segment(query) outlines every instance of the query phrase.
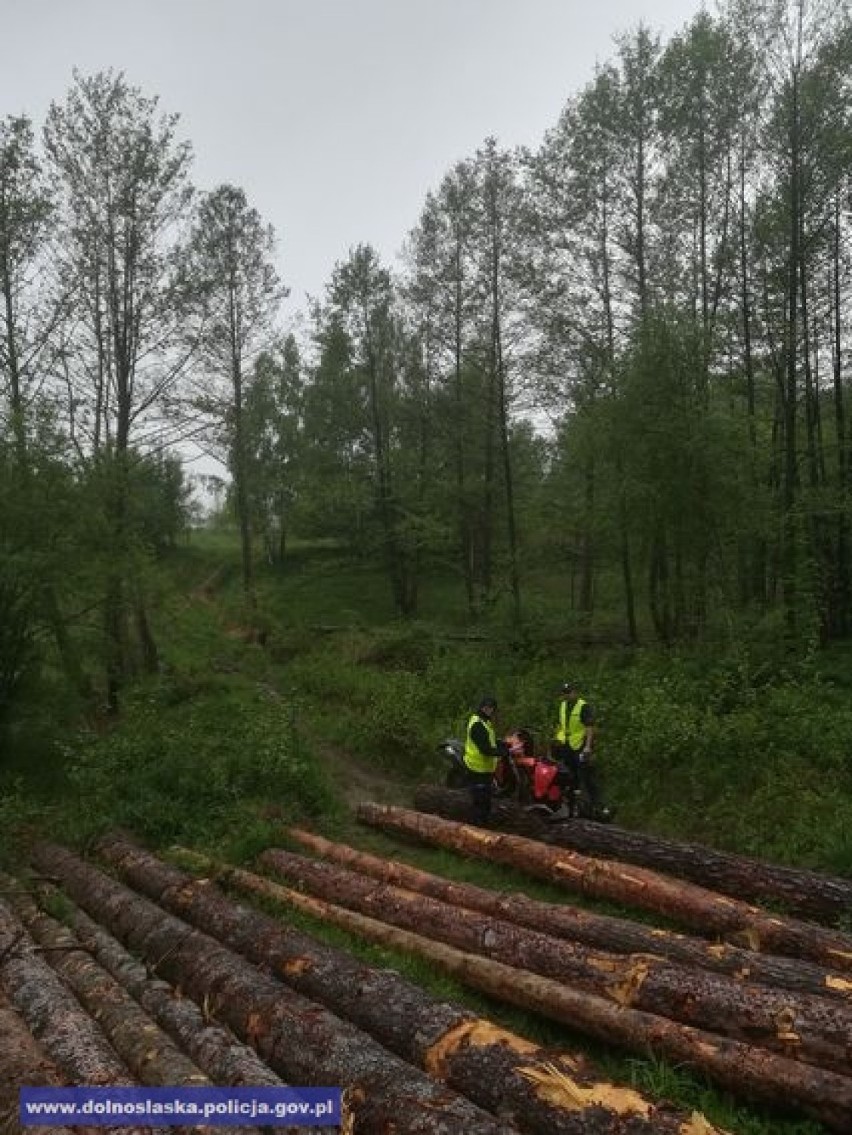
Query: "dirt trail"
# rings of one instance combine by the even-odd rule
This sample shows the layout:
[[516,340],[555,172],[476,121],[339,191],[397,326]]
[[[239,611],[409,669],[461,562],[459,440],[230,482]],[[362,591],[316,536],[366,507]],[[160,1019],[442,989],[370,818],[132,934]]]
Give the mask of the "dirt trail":
[[[414,785],[406,784],[384,771],[368,765],[344,749],[317,735],[303,717],[298,722],[297,730],[307,743],[311,751],[351,811],[355,811],[360,803],[368,802],[413,806]],[[282,692],[268,682],[262,682],[261,687],[265,694],[277,701],[283,698]]]
[[[414,786],[405,784],[387,773],[365,764],[340,747],[332,744],[320,737],[302,720],[299,724],[299,730],[307,741],[313,753],[350,809],[354,812],[360,803],[367,802],[412,806]],[[229,569],[228,565],[221,565],[191,592],[190,598],[207,606],[213,605],[216,592]],[[249,631],[229,626],[224,630],[228,637],[256,641]],[[260,684],[265,694],[278,701],[284,696],[280,689],[266,681]]]
[[394,779],[388,773],[365,766],[345,751],[312,736],[309,741],[313,752],[343,797],[349,808],[354,812],[361,803],[373,801],[378,803],[403,805],[411,807],[413,803],[413,787]]

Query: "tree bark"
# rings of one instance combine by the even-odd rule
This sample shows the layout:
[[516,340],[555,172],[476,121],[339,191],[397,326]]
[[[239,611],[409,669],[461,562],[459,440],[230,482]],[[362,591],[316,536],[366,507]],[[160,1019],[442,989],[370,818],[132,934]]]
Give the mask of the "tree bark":
[[76,906],[66,912],[66,917],[84,947],[92,951],[98,961],[184,1049],[213,1082],[226,1085],[247,1086],[284,1086],[281,1078],[259,1059],[254,1050],[240,1042],[229,1030],[211,1022],[205,1012],[192,1000],[179,994],[169,983],[149,976],[147,967],[134,957],[113,937]]
[[[79,1003],[46,962],[34,952],[33,943],[23,926],[5,902],[0,901],[0,988],[19,1011],[32,1035],[46,1054],[59,1068],[68,1081],[89,1086],[133,1086],[136,1082],[99,1027],[85,1012]],[[155,1129],[136,1126],[97,1128],[104,1135],[152,1135]]]
[[[845,1077],[792,1061],[760,1049],[612,1003],[551,980],[486,959],[478,958],[456,949],[264,880],[264,890],[290,905],[372,941],[420,956],[466,985],[499,1000],[530,1010],[612,1045],[647,1055],[649,1051],[679,1064],[688,1064],[728,1089],[777,1106],[782,1099],[788,1116],[790,1103],[845,1135],[852,1115],[851,1082]],[[680,1128],[681,1135],[714,1135],[702,1117],[696,1114]],[[663,1125],[655,1128],[665,1133],[670,1129]],[[658,1112],[653,1122],[660,1123]]]
[[[757,902],[768,900],[781,903],[793,913],[812,919],[827,921],[852,914],[852,880],[771,863],[689,842],[673,840],[579,819],[567,823],[551,824],[534,818],[512,803],[502,801],[497,814],[501,828],[541,838],[553,845],[653,868],[735,897]],[[467,796],[437,786],[420,786],[415,793],[414,806],[418,810],[457,820],[466,818]]]
[[[300,957],[286,943],[293,935],[272,921],[259,915],[255,954],[276,972],[293,973],[298,981],[307,975],[312,997],[342,1007],[338,986],[343,986],[346,1016],[374,1033],[384,1028],[383,1011],[384,997],[399,999],[398,988],[415,1004],[400,1054],[456,1088],[487,1109],[511,1118],[522,1130],[541,1135],[594,1132],[601,1118],[596,1112],[606,1110],[606,1132],[642,1135],[646,1131],[679,1133],[689,1129],[687,1118],[672,1111],[660,1111],[636,1092],[601,1082],[582,1055],[552,1053],[460,1008],[452,1008],[453,1017],[446,1018],[447,1005],[438,1005],[430,996],[417,988],[412,999],[410,983],[392,971],[376,971],[335,950],[330,958],[328,949],[312,941]],[[214,871],[217,879],[242,891],[287,903],[289,893],[277,883],[251,872],[215,864],[205,857],[181,850],[181,854],[202,871]],[[194,916],[205,917],[204,892],[198,892],[203,899]],[[193,887],[188,881],[181,890],[181,898]],[[440,1029],[436,1029],[436,1011],[441,1012]],[[640,1121],[641,1116],[654,1121],[650,1127]],[[312,963],[306,968],[297,965],[297,961]]]
[[852,978],[797,959],[767,955],[722,943],[715,943],[562,904],[554,904],[530,898],[521,893],[507,893],[445,879],[400,862],[382,859],[299,829],[290,829],[287,835],[315,854],[373,878],[559,937],[619,953],[652,953],[686,965],[734,975],[764,984],[852,1002]]
[[804,958],[845,973],[852,971],[852,935],[769,913],[745,903],[641,867],[597,859],[518,836],[502,834],[397,807],[367,803],[359,806],[358,819],[367,824],[494,862],[507,864],[570,890],[649,910],[705,934],[717,935],[752,949]]
[[38,908],[35,902],[22,891],[16,891],[8,900],[34,940],[45,948],[48,963],[100,1025],[113,1047],[141,1083],[154,1086],[208,1086],[210,1082],[197,1066],[165,1035],[130,995],[82,948],[75,934]]
[[98,1026],[86,1013],[44,959],[34,951],[32,940],[5,902],[0,902],[0,981],[6,993],[23,1016],[30,1030],[46,1052],[72,1080],[92,1085],[132,1085],[135,1081]]
[[412,931],[428,926],[427,936],[463,950],[562,981],[620,1004],[732,1037],[845,1074],[852,1045],[852,1007],[813,996],[745,982],[742,977],[720,975],[674,963],[650,954],[621,955],[589,948],[486,915],[360,876],[350,871],[280,850],[267,850],[259,857],[260,864],[315,895]]
[[[112,931],[197,1001],[214,1000],[216,1014],[252,1045],[272,1068],[295,1083],[307,1086],[333,1084],[343,1087],[353,1135],[384,1135],[393,1128],[399,1135],[442,1135],[449,1131],[463,1131],[468,1135],[515,1135],[518,1129],[491,1116],[398,1058],[366,1034],[268,976],[206,934],[194,929],[62,849],[41,845],[34,854],[38,864],[60,879],[64,889],[94,917],[103,918]],[[390,1017],[400,1009],[390,1002],[383,1007]]]
[[[437,1075],[484,1107],[511,1118],[521,1129],[540,1135],[597,1132],[600,1115],[585,1115],[594,1078],[581,1058],[545,1052],[461,1008],[438,1001],[391,970],[376,969],[254,911],[225,900],[216,890],[120,839],[112,839],[100,845],[123,874],[162,904],[195,924],[212,928],[215,937],[274,973],[299,992],[343,1014],[408,1061]],[[640,1124],[636,1116],[638,1095],[609,1086],[604,1093],[612,1135],[617,1135],[628,1122],[631,1135],[662,1129]],[[276,886],[248,872],[224,867],[221,877],[240,886]],[[552,1085],[554,1078],[574,1087],[554,1101],[534,1084]],[[210,861],[194,855],[194,861],[209,869]],[[641,1101],[640,1115],[651,1111],[648,1101]],[[401,1007],[401,1013],[388,1013],[388,1006]]]
[[[57,1066],[43,1054],[21,1016],[0,990],[0,1092],[0,1135],[18,1135],[30,1130],[19,1123],[19,1088],[25,1085],[31,1087],[58,1087],[67,1085],[67,1081]],[[38,1135],[73,1135],[70,1128],[44,1125],[38,1127]],[[97,1135],[95,1128],[76,1128],[77,1135]]]

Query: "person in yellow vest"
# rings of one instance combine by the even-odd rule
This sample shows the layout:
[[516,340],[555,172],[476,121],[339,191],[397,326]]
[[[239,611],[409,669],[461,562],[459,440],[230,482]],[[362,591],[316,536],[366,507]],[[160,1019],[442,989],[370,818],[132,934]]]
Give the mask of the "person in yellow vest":
[[493,777],[498,758],[505,749],[505,742],[497,740],[494,720],[497,710],[497,701],[492,695],[483,695],[479,700],[476,710],[470,715],[467,725],[464,754],[464,762],[468,778],[468,788],[471,800],[472,819],[475,824],[486,825],[490,819],[493,787]]
[[[595,729],[593,707],[581,696],[576,682],[572,680],[562,683],[559,697],[558,720],[551,748],[551,756],[565,766],[567,775],[564,783],[570,790],[583,789],[587,795],[594,815],[603,812],[597,769],[594,758]],[[572,805],[574,794],[572,790],[570,795]]]

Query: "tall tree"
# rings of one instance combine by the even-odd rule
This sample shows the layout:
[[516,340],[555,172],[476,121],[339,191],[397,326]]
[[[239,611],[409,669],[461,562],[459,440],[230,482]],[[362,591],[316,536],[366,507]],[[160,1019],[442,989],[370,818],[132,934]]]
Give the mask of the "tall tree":
[[398,470],[400,455],[398,413],[402,391],[403,328],[395,306],[395,296],[391,278],[370,246],[360,245],[335,270],[328,291],[328,305],[323,318],[345,335],[348,346],[349,380],[360,403],[373,489],[373,499],[380,540],[397,611],[406,618],[414,614],[417,604],[418,586],[416,550],[407,516],[410,499]]
[[429,195],[418,223],[409,238],[407,300],[421,329],[426,352],[426,367],[432,379],[436,428],[432,433],[441,440],[451,476],[446,495],[452,506],[447,520],[457,533],[457,560],[464,583],[469,613],[476,614],[483,585],[483,570],[474,505],[476,480],[472,464],[472,441],[481,415],[476,411],[482,400],[470,396],[470,377],[476,372],[473,363],[476,315],[481,304],[475,257],[475,230],[478,204],[476,164],[470,160],[458,163],[444,177],[437,192]]
[[[134,450],[162,440],[159,428],[166,400],[180,373],[183,356],[178,350],[179,317],[173,299],[171,253],[189,201],[189,146],[176,140],[177,116],[159,114],[157,100],[128,85],[122,75],[106,72],[87,78],[78,74],[64,104],[51,104],[44,132],[46,150],[59,184],[62,228],[59,270],[72,302],[66,327],[63,355],[69,389],[69,427],[83,458],[95,464],[109,549],[103,606],[107,649],[107,706],[114,711],[130,662],[130,619],[135,610],[137,626],[145,604],[133,558],[135,538],[128,515],[129,481]],[[154,658],[148,643],[144,656]]]
[[287,336],[280,350],[264,353],[257,360],[254,379],[245,393],[245,432],[252,518],[263,539],[269,562],[279,567],[283,565],[291,514],[298,506],[304,479],[299,472],[304,454],[304,377],[300,351],[293,334]]
[[73,686],[85,697],[90,688],[62,608],[61,583],[69,579],[68,564],[54,552],[58,542],[38,519],[37,501],[41,503],[37,474],[44,458],[56,469],[55,435],[49,427],[48,383],[57,353],[57,327],[64,308],[64,295],[49,286],[50,243],[55,221],[54,197],[36,151],[32,126],[27,118],[9,118],[0,124],[0,405],[7,411],[13,445],[6,471],[23,503],[16,527],[16,542],[38,566],[39,594],[33,609],[39,611],[54,638],[63,667]]
[[224,184],[205,195],[200,204],[190,240],[184,268],[190,310],[194,310],[193,339],[196,345],[198,364],[197,406],[213,417],[215,431],[224,446],[233,481],[235,503],[240,534],[243,588],[249,607],[256,606],[253,581],[251,505],[252,494],[250,449],[247,435],[246,397],[260,353],[273,345],[276,318],[286,290],[280,283],[274,264],[275,237],[271,226],[265,225],[256,209],[249,205],[243,189]]
[[[156,99],[146,98],[119,75],[105,72],[87,79],[78,74],[64,105],[52,104],[44,131],[46,149],[60,188],[62,250],[57,265],[62,284],[71,297],[62,350],[68,394],[68,428],[82,460],[92,463],[109,551],[106,563],[104,611],[108,708],[117,709],[119,691],[131,664],[131,615],[136,625],[147,624],[141,580],[133,563],[136,538],[128,515],[129,483],[135,445],[147,445],[179,369],[174,352],[178,326],[170,299],[170,250],[188,199],[189,147],[175,140],[176,117],[158,115]],[[152,665],[157,655],[149,635],[143,646],[144,658]]]

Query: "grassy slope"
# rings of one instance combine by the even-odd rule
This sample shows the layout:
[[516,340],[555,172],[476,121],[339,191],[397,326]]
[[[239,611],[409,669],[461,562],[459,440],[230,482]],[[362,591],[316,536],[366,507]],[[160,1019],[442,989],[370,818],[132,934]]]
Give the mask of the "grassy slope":
[[[441,774],[433,755],[436,740],[461,728],[469,699],[485,687],[497,691],[506,720],[547,729],[555,683],[568,672],[579,675],[602,715],[602,749],[611,791],[625,824],[713,842],[781,859],[839,869],[851,863],[852,789],[844,760],[852,739],[846,704],[847,667],[841,653],[782,672],[765,643],[677,657],[579,647],[572,622],[542,598],[544,634],[518,640],[495,617],[484,636],[467,632],[456,592],[446,581],[434,580],[424,595],[424,620],[413,627],[392,622],[386,585],[373,567],[343,565],[333,551],[296,553],[284,575],[260,577],[264,648],[252,640],[240,595],[235,548],[230,540],[207,536],[176,555],[161,577],[156,624],[165,664],[162,675],[133,687],[119,722],[107,728],[97,722],[46,757],[35,770],[21,765],[19,788],[2,798],[0,820],[22,817],[72,842],[82,843],[103,826],[122,823],[157,847],[180,841],[241,861],[282,839],[282,825],[291,819],[306,820],[327,833],[462,878],[502,888],[510,884],[555,899],[547,888],[433,850],[402,848],[353,824],[348,804],[367,796],[406,800],[415,780]],[[298,917],[296,921],[372,960],[397,967],[443,996],[452,996],[546,1043],[591,1051],[611,1076],[702,1111],[737,1135],[818,1135],[819,1126],[750,1109],[664,1062],[615,1055],[559,1027],[472,995],[415,961],[372,947]],[[820,778],[810,776],[816,758],[825,764]]]

